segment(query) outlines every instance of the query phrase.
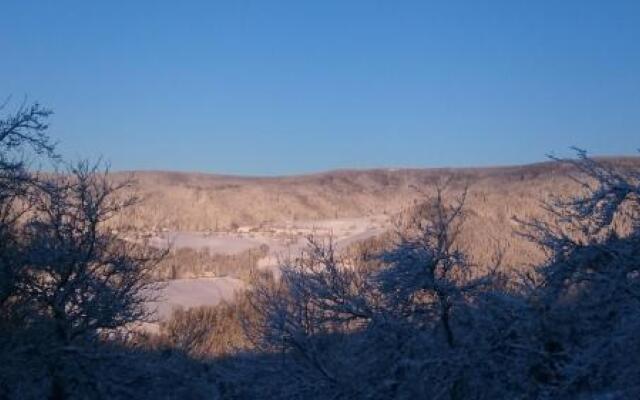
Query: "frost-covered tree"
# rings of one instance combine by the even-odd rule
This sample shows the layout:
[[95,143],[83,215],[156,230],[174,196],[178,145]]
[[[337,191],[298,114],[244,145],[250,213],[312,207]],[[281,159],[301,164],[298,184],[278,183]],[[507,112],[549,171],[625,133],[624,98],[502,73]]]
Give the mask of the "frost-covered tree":
[[257,314],[244,325],[258,349],[266,353],[279,355],[274,361],[276,365],[289,371],[287,376],[294,376],[298,383],[295,387],[297,395],[314,398],[321,393],[334,393],[349,397],[358,396],[360,386],[345,373],[351,360],[337,355],[351,340],[351,335],[365,328],[380,316],[377,295],[371,277],[371,271],[347,258],[338,256],[331,239],[323,242],[310,237],[308,247],[301,256],[282,263],[280,279],[263,278],[255,282],[248,298]]
[[[398,239],[391,248],[382,253],[383,267],[375,276],[378,289],[383,295],[388,323],[378,335],[391,331],[399,338],[389,357],[396,364],[390,370],[394,397],[405,398],[423,397],[432,398],[492,398],[510,395],[504,388],[517,380],[505,375],[507,363],[495,360],[497,349],[494,342],[507,339],[503,332],[512,329],[517,320],[502,317],[504,313],[516,314],[525,306],[510,295],[500,273],[501,255],[499,248],[495,249],[494,266],[487,271],[476,266],[461,248],[458,238],[464,228],[466,188],[457,196],[449,195],[448,182],[435,187],[435,193],[411,213],[398,232]],[[515,342],[519,339],[514,337],[509,340]]]
[[[37,183],[37,177],[29,168],[30,156],[40,156],[52,160],[57,159],[52,142],[46,133],[47,127],[46,121],[51,112],[36,103],[30,106],[23,105],[0,120],[0,313],[5,320],[16,315],[9,315],[9,311],[16,311],[16,292],[23,278],[23,263],[21,259],[21,242],[18,232],[20,223],[25,214],[30,208],[32,195]],[[1,113],[8,105],[8,100],[0,108]]]
[[[130,193],[132,181],[114,181],[108,174],[84,161],[61,173],[36,173],[35,163],[52,161],[54,166],[62,165],[46,133],[49,111],[37,105],[21,108],[0,121],[0,398],[10,399],[131,398],[133,393],[159,393],[150,387],[143,391],[135,390],[130,378],[144,385],[151,385],[154,376],[163,376],[174,384],[160,393],[178,393],[181,374],[169,374],[162,370],[162,360],[133,351],[101,339],[108,333],[149,316],[145,304],[153,295],[149,272],[161,254],[117,237],[107,225],[110,219],[136,200]],[[192,368],[187,362],[181,361],[175,365]],[[149,362],[156,371],[149,371]]]
[[411,214],[410,219],[398,233],[399,239],[392,249],[382,254],[382,258],[386,265],[377,277],[380,287],[391,307],[416,324],[427,323],[436,323],[441,330],[449,347],[454,347],[456,343],[455,333],[451,321],[457,303],[465,300],[465,295],[487,282],[486,278],[473,279],[473,266],[459,246],[458,239],[464,220],[463,210],[467,189],[451,204],[446,204],[444,197],[445,186],[436,186],[436,195],[426,201]]
[[[451,202],[441,186],[434,196],[417,209],[401,228],[396,242],[376,257],[375,267],[351,258],[338,255],[331,241],[324,243],[312,240],[302,257],[289,261],[283,265],[281,279],[268,285],[254,285],[250,295],[262,318],[257,330],[263,352],[274,354],[270,370],[279,366],[287,378],[268,378],[289,380],[292,392],[282,398],[293,398],[300,395],[311,398],[387,398],[444,397],[462,398],[485,385],[480,368],[494,349],[489,342],[500,334],[481,336],[473,329],[493,325],[487,319],[476,315],[481,305],[501,304],[500,296],[489,296],[489,291],[497,285],[497,274],[480,274],[459,248],[457,238],[462,228],[465,191]],[[513,323],[507,317],[492,333]],[[497,386],[492,394],[504,394]],[[502,367],[497,361],[492,372]]]
[[151,313],[146,305],[152,299],[154,284],[151,278],[151,271],[159,259],[160,253],[119,238],[106,225],[114,216],[137,201],[136,197],[128,193],[134,182],[128,179],[116,184],[103,172],[86,162],[80,162],[63,174],[57,174],[42,181],[35,197],[31,216],[24,225],[23,236],[26,243],[25,254],[30,282],[24,289],[24,295],[41,315],[54,323],[57,338],[64,343],[70,343],[77,339],[94,337],[101,331],[124,327],[128,324],[148,319]]
[[572,165],[576,172],[574,177],[582,189],[581,193],[567,198],[553,198],[544,204],[552,217],[551,222],[538,220],[524,222],[525,235],[538,243],[548,254],[548,261],[535,269],[529,279],[531,303],[539,323],[533,332],[539,346],[536,350],[544,354],[546,362],[537,366],[535,380],[555,396],[572,397],[605,393],[616,398],[634,398],[640,394],[638,383],[640,367],[631,354],[636,354],[640,348],[637,332],[640,327],[640,198],[640,172],[623,165],[615,166],[605,161],[592,160],[583,150],[578,150],[578,159],[556,160]]

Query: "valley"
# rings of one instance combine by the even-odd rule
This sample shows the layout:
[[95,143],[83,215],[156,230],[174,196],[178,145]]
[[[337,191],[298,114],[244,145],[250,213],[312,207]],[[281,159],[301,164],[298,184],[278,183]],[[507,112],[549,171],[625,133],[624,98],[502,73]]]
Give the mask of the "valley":
[[[168,316],[172,308],[209,305],[232,300],[235,292],[246,286],[246,272],[226,268],[220,273],[215,257],[240,260],[244,255],[259,268],[276,271],[282,260],[299,255],[306,245],[309,235],[324,241],[331,238],[339,251],[352,243],[374,237],[394,228],[394,220],[404,210],[427,198],[439,181],[450,180],[450,195],[460,194],[464,187],[469,187],[466,202],[466,220],[458,244],[481,266],[490,266],[495,256],[493,249],[497,246],[501,249],[503,267],[509,270],[524,270],[544,257],[537,247],[517,234],[518,226],[513,217],[545,217],[541,204],[551,193],[562,194],[575,193],[578,185],[569,177],[573,172],[570,167],[549,162],[515,167],[446,169],[338,171],[304,176],[269,178],[234,177],[202,174],[163,172],[139,172],[135,174],[139,191],[145,202],[126,212],[119,222],[133,238],[147,238],[152,246],[163,248],[170,247],[174,252],[191,251],[200,255],[202,267],[199,271],[179,274],[176,279],[169,279],[161,294],[165,303],[159,306],[159,318]],[[640,165],[639,158],[618,158],[604,161],[629,166]],[[176,268],[179,272],[187,262],[178,262]]]

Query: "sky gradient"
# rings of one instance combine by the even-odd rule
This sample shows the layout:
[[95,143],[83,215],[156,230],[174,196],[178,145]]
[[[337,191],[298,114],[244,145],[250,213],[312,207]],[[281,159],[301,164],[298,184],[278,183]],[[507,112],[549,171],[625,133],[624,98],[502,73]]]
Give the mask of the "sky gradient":
[[256,175],[293,174],[341,168],[473,166],[519,164],[543,160],[546,153],[567,154],[569,146],[576,145],[602,155],[633,154],[640,145],[640,1],[216,1],[51,1],[5,0],[0,5],[0,99],[10,95],[15,106],[25,97],[54,109],[50,130],[64,155],[71,158],[104,156],[116,170],[146,169],[179,170]]

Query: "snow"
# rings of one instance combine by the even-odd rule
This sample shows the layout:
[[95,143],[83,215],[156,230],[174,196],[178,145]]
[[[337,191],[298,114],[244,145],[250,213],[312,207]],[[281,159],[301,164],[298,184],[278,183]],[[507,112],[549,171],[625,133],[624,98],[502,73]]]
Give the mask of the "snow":
[[239,279],[228,277],[213,278],[179,279],[168,281],[160,291],[160,302],[150,304],[150,307],[157,309],[157,317],[162,320],[170,316],[173,309],[181,307],[188,308],[200,306],[215,305],[222,301],[228,301],[232,300],[236,292],[240,291],[245,288],[245,283]]

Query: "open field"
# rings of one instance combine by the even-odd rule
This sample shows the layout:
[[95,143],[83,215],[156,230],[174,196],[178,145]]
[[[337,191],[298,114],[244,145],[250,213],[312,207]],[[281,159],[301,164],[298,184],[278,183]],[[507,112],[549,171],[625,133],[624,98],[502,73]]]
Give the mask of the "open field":
[[186,308],[209,305],[215,305],[222,301],[228,301],[232,300],[236,291],[241,290],[244,286],[244,282],[234,278],[227,277],[214,278],[178,279],[166,282],[160,292],[159,303],[150,305],[152,309],[155,309],[158,319],[165,319],[170,316],[173,309],[180,307]]
[[391,226],[388,216],[381,215],[361,218],[351,218],[311,221],[298,221],[280,224],[264,225],[259,228],[255,227],[242,227],[234,232],[163,232],[151,237],[150,244],[157,247],[188,248],[196,250],[205,250],[213,254],[221,254],[232,255],[263,246],[268,246],[269,252],[266,258],[271,259],[298,254],[304,247],[309,236],[324,239],[331,238],[339,249],[357,241],[362,240],[381,234]]
[[[268,246],[268,253],[257,261],[257,266],[262,269],[276,270],[280,260],[299,254],[305,246],[309,235],[326,240],[331,237],[337,249],[341,249],[353,243],[381,234],[387,229],[389,223],[385,216],[375,218],[348,218],[340,220],[306,221],[274,226],[259,232],[235,233],[165,232],[151,238],[151,244],[158,247],[171,246],[172,249],[192,249],[200,252],[204,251],[213,255],[237,256],[244,252],[264,246]],[[231,272],[228,276],[211,277],[201,276],[168,280],[161,290],[161,298],[159,304],[153,304],[151,308],[157,308],[157,317],[162,320],[170,316],[173,309],[177,307],[188,307],[214,305],[222,301],[232,301],[235,292],[244,288],[246,283]]]

